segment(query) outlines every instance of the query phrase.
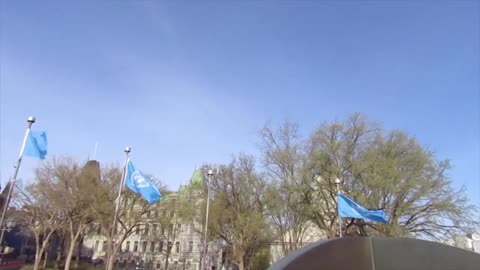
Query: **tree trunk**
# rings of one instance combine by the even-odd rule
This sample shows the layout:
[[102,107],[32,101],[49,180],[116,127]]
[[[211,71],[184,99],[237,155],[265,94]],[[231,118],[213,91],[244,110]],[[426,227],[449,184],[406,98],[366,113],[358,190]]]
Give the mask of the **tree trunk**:
[[43,243],[41,248],[38,250],[36,252],[34,266],[34,270],[38,270],[40,268],[40,264],[42,260],[42,255],[45,253],[46,247],[48,243],[48,237],[46,241],[46,242]]
[[60,268],[61,256],[61,248],[59,247],[57,247],[56,256],[55,263],[54,267],[57,269]]
[[243,256],[241,256],[236,260],[239,262],[238,267],[239,270],[245,270],[245,268]]
[[[72,230],[70,233],[70,240],[68,252],[66,257],[65,262],[64,270],[70,270],[70,267],[72,259],[75,249],[76,244],[78,239],[80,235],[83,230],[83,225],[80,225],[74,235]],[[71,228],[73,227],[72,225]]]
[[62,239],[59,243],[59,246],[57,248],[57,255],[55,263],[55,268],[58,269],[60,268],[60,265],[62,257],[62,248],[64,244],[64,242]]
[[34,263],[33,270],[39,270],[39,268],[41,260],[41,247],[40,249],[38,244],[35,252],[35,259]]
[[47,247],[51,236],[52,236],[53,232],[54,231],[50,232],[49,232],[43,240],[42,244],[40,246],[40,239],[37,235],[35,238],[36,238],[36,247],[35,256],[34,269],[32,270],[38,270],[41,262],[42,256],[45,251]]
[[113,270],[114,268],[115,256],[116,255],[112,254],[108,257],[107,261],[108,259],[107,266],[107,270]]
[[67,255],[65,259],[65,263],[64,270],[69,270],[70,268],[71,261],[74,251],[75,246],[75,242],[71,241],[70,242]]
[[[169,263],[169,259],[170,251],[169,253],[167,249],[167,252],[165,258],[165,269],[168,269]],[[168,243],[166,244],[168,245]],[[166,247],[168,248],[168,246]]]
[[126,230],[124,234],[123,234],[118,242],[114,239],[106,238],[109,240],[107,240],[109,244],[107,248],[107,254],[105,262],[105,269],[108,270],[113,270],[114,268],[114,264],[116,256],[116,255],[121,248],[122,245],[125,240],[130,234],[135,227],[137,225],[135,225]]
[[124,235],[119,243],[114,246],[112,251],[107,258],[108,262],[107,263],[107,270],[113,270],[114,268],[114,264],[116,256],[117,253],[126,237],[128,236]]
[[105,255],[103,264],[104,264],[105,269],[109,269],[109,263],[111,255],[113,251],[113,247],[114,243],[113,241],[114,241],[111,237],[107,236],[107,250]]
[[74,268],[77,269],[79,268],[80,264],[81,257],[82,253],[83,241],[83,236],[79,239],[78,243],[77,250],[76,262]]
[[46,269],[46,266],[48,258],[48,251],[45,251],[44,256],[43,269]]

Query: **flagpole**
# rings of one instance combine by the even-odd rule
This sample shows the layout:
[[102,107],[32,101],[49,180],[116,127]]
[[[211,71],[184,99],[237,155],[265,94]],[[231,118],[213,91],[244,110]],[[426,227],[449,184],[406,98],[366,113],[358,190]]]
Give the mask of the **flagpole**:
[[206,269],[207,248],[207,239],[208,223],[209,211],[210,191],[211,177],[213,176],[213,172],[212,170],[208,170],[207,174],[208,178],[207,189],[207,196],[206,215],[205,225],[204,240],[204,251],[202,263],[203,263],[202,269]]
[[339,194],[341,193],[340,185],[341,183],[341,181],[338,177],[335,181],[335,182],[337,189],[337,210],[338,218],[339,236],[341,239],[342,235],[342,222],[339,210],[338,195]]
[[[15,168],[14,173],[12,177],[9,182],[10,182],[10,186],[7,195],[2,212],[0,220],[0,252],[3,251],[3,241],[4,233],[5,229],[3,228],[5,220],[5,218],[14,188],[17,176],[21,163],[26,145],[31,129],[32,124],[35,123],[35,117],[29,116],[27,120],[28,125],[25,134],[18,159],[14,167]],[[1,256],[0,261],[1,263]]]
[[[123,167],[122,176],[120,184],[116,201],[114,216],[112,227],[111,238],[111,247],[109,256],[111,256],[113,252],[114,246],[115,229],[117,225],[118,211],[120,205],[121,197],[123,189],[125,179],[127,162],[128,162],[129,154],[131,152],[131,148],[127,146],[124,150],[125,154],[124,166]],[[109,264],[111,260],[108,260],[107,264]]]

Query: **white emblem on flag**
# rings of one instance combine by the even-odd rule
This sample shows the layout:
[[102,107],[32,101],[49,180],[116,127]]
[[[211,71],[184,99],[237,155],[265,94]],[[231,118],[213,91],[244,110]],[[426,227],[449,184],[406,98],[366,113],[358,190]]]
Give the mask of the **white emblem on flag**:
[[146,181],[144,176],[137,170],[138,171],[133,172],[132,176],[134,183],[135,186],[139,188],[142,188],[149,187],[149,183]]

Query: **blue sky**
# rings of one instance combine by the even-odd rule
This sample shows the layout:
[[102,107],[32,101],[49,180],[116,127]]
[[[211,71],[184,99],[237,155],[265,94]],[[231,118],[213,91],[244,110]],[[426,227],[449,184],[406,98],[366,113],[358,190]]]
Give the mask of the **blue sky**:
[[[12,166],[17,156],[28,115],[33,114],[38,118],[34,128],[48,130],[50,155],[69,155],[83,160],[93,153],[95,142],[99,144],[96,158],[102,162],[121,164],[125,145],[133,146],[132,157],[137,167],[160,178],[172,188],[189,179],[195,166],[208,162],[226,162],[237,152],[256,153],[257,130],[267,121],[278,123],[287,119],[299,122],[305,135],[322,122],[343,118],[354,112],[363,112],[371,119],[382,123],[387,129],[405,129],[441,159],[451,159],[455,167],[450,173],[457,186],[465,185],[473,202],[480,206],[480,103],[480,6],[478,1],[168,1],[69,1],[2,1],[1,5],[0,76],[0,173],[3,184],[13,171]],[[26,157],[20,172],[20,178],[30,180],[37,161]]]

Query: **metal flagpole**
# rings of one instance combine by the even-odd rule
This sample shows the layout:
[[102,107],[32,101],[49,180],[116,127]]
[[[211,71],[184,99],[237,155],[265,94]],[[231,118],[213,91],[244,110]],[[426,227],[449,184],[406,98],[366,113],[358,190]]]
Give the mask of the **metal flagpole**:
[[341,239],[342,235],[342,222],[339,210],[338,198],[338,194],[342,193],[341,192],[340,187],[341,181],[338,177],[335,181],[335,182],[337,189],[337,210],[338,218],[339,236]]
[[[118,193],[116,201],[114,216],[112,227],[111,239],[110,252],[109,256],[111,256],[113,252],[115,240],[114,242],[115,233],[115,230],[117,226],[118,211],[119,209],[124,183],[126,175],[126,168],[129,156],[130,151],[131,153],[131,148],[127,146],[124,150],[125,154],[125,159],[122,174],[122,178],[120,184]],[[107,262],[108,265],[110,262],[110,258]]]
[[93,156],[93,160],[95,160],[98,146],[98,142],[95,143],[95,144]]
[[[27,120],[28,125],[27,128],[23,141],[20,152],[19,157],[14,167],[15,168],[14,173],[12,177],[9,182],[10,182],[10,185],[6,200],[5,200],[0,221],[0,251],[3,251],[3,241],[4,233],[5,229],[3,228],[5,220],[6,213],[8,209],[9,203],[11,199],[16,180],[23,156],[26,145],[26,143],[30,133],[32,124],[36,121],[35,117],[31,116],[29,116]],[[0,263],[1,261],[1,256],[0,258]]]
[[212,170],[208,170],[207,175],[208,175],[207,192],[207,196],[206,215],[205,225],[204,240],[204,251],[202,263],[203,264],[202,269],[206,269],[207,265],[206,263],[207,255],[207,239],[208,223],[209,211],[210,191],[211,177],[213,176],[213,172]]

